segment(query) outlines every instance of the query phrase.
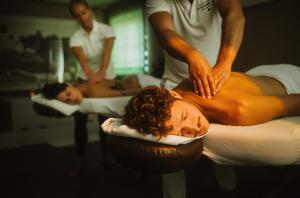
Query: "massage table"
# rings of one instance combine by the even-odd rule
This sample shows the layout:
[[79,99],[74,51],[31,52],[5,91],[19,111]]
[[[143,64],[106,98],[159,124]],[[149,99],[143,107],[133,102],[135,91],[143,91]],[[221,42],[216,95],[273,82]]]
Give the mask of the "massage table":
[[[146,173],[175,173],[183,169],[200,158],[202,154],[211,159],[215,164],[224,165],[270,165],[275,166],[292,165],[296,165],[300,163],[300,117],[287,117],[252,126],[229,126],[212,123],[206,136],[196,138],[174,137],[163,138],[158,141],[153,137],[149,137],[143,136],[128,127],[121,124],[120,118],[124,113],[124,107],[130,97],[101,98],[99,99],[93,98],[84,99],[80,105],[68,105],[55,100],[51,101],[51,104],[39,94],[32,97],[36,112],[41,115],[63,116],[70,116],[78,111],[85,113],[95,113],[104,115],[108,117],[114,117],[106,120],[101,127],[106,136],[104,143],[108,153],[116,164],[122,167],[135,171]],[[49,113],[42,110],[46,106],[55,111]],[[151,84],[159,85],[161,82],[154,81],[155,83],[148,82],[145,86]],[[59,113],[54,115],[53,112]]]
[[92,98],[84,99],[80,105],[70,105],[54,100],[49,104],[45,104],[49,101],[40,95],[36,95],[31,98],[35,106],[39,104],[39,108],[35,107],[35,111],[41,115],[50,115],[51,113],[45,111],[43,107],[47,106],[52,108],[44,108],[48,110],[52,110],[58,114],[51,116],[69,116],[78,111],[85,113],[94,113],[103,115],[107,117],[118,117],[113,119],[108,119],[106,123],[101,128],[110,136],[134,139],[140,140],[144,142],[150,142],[166,146],[181,146],[193,142],[201,142],[203,145],[203,154],[210,158],[217,164],[234,165],[290,165],[300,163],[300,117],[288,117],[277,119],[264,123],[252,126],[229,126],[218,124],[211,124],[208,133],[202,138],[189,138],[181,137],[173,142],[174,137],[166,140],[163,138],[158,142],[153,138],[138,135],[136,131],[134,135],[126,134],[129,129],[124,130],[124,126],[121,125],[120,117],[124,114],[124,107],[130,98],[130,96],[109,98],[99,98],[101,99]]

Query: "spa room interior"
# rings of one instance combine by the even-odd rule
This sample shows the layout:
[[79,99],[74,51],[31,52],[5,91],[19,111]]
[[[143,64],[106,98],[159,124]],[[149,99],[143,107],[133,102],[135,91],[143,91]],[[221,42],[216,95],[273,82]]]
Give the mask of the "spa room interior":
[[[108,156],[103,145],[103,136],[99,135],[100,125],[97,114],[90,114],[87,121],[88,139],[85,164],[80,174],[74,175],[70,173],[77,159],[74,142],[74,122],[72,116],[56,117],[38,115],[30,98],[47,83],[62,82],[70,83],[76,81],[80,67],[69,46],[70,38],[79,26],[69,13],[68,4],[69,0],[3,0],[0,7],[0,110],[0,170],[1,186],[0,197],[63,198],[163,198],[173,198],[163,193],[162,174],[136,171],[123,167]],[[240,0],[245,18],[245,26],[243,40],[232,67],[234,71],[244,72],[257,65],[282,64],[300,65],[300,1],[294,0]],[[133,74],[149,74],[158,78],[162,75],[164,65],[163,52],[149,23],[145,7],[146,0],[87,0],[97,21],[111,26],[116,37],[111,57],[117,76]],[[300,165],[273,166],[268,164],[254,165],[231,166],[235,176],[235,188],[228,191],[220,184],[214,162],[206,156],[203,155],[184,167],[186,180],[186,198],[291,198],[300,197]],[[281,145],[273,145],[280,148]]]

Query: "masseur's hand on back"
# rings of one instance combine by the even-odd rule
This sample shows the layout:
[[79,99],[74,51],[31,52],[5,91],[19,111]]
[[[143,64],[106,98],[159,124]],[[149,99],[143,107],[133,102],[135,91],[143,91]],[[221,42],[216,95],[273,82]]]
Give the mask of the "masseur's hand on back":
[[[197,94],[206,98],[209,98],[217,93],[215,86],[215,82],[211,67],[203,56],[185,40],[179,35],[174,31],[174,27],[171,15],[167,12],[158,12],[153,14],[148,18],[161,44],[168,53],[174,57],[187,63],[189,67],[189,73],[192,80],[193,80],[195,91]],[[219,71],[214,73],[219,74]]]
[[193,82],[194,88],[195,93],[205,98],[210,99],[210,98],[218,93],[226,81],[230,78],[231,70],[231,65],[227,66],[227,65],[223,63],[219,63],[214,66],[212,69],[205,59],[201,61],[201,58],[196,58],[192,61],[189,61],[189,73],[191,78]]
[[102,70],[97,71],[99,72],[94,73],[94,75],[90,78],[89,79],[89,83],[99,83],[104,80],[104,79],[106,75],[106,71]]
[[204,64],[203,61],[194,61],[194,63],[190,63],[189,66],[189,73],[193,83],[195,93],[205,98],[210,99],[210,98],[218,93],[224,84],[229,78],[231,73],[231,71],[230,67],[226,67],[219,64],[215,65],[212,69],[211,67],[205,60]]
[[212,69],[212,75],[214,79],[216,93],[220,91],[220,90],[224,84],[230,77],[231,72],[231,68],[230,66],[226,66],[223,64],[216,64]]
[[90,67],[88,64],[87,58],[85,56],[81,47],[73,47],[72,50],[73,53],[79,62],[88,79],[88,82],[91,83],[97,83],[101,82],[104,78],[105,74],[106,73],[100,70],[98,71],[100,72],[94,72]]
[[194,87],[194,89],[195,93],[205,98],[211,99],[211,95],[212,96],[216,94],[216,90],[214,77],[212,72],[212,68],[206,60],[206,59],[201,56],[201,54],[196,51],[195,52],[190,54],[187,59],[188,60],[189,72],[190,77],[192,80]]

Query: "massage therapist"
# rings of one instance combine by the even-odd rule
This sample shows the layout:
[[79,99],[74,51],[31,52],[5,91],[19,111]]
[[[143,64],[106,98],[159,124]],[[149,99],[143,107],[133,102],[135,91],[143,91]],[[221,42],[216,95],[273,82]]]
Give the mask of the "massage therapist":
[[101,81],[104,79],[113,79],[115,76],[114,70],[110,60],[112,50],[115,37],[112,29],[108,25],[100,23],[93,19],[93,14],[91,9],[88,4],[85,0],[71,0],[69,4],[69,10],[73,18],[78,22],[80,26],[70,39],[70,47],[72,50],[72,52],[80,64],[82,70],[79,75],[79,79],[83,80],[87,80],[91,83],[96,83]]

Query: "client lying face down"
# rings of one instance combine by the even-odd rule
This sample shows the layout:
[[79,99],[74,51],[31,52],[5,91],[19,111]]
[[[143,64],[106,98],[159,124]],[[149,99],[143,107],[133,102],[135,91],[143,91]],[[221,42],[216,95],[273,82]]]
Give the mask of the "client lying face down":
[[[236,72],[232,72],[230,78],[219,93],[210,99],[206,99],[199,96],[194,93],[193,84],[191,80],[187,79],[182,82],[172,91],[153,86],[145,88],[138,93],[130,100],[125,109],[126,112],[123,118],[123,123],[143,134],[151,134],[157,137],[167,136],[171,134],[192,137],[198,136],[206,133],[210,122],[218,123],[228,125],[239,125],[244,126],[249,125],[253,125],[269,121],[275,118],[286,116],[293,116],[300,115],[300,93],[300,88],[293,93],[287,93],[285,82],[281,82],[273,78],[266,76],[252,76],[245,74]],[[298,81],[290,83],[299,84],[300,78],[294,78]],[[300,67],[296,70],[300,75]]]
[[114,97],[132,95],[136,93],[140,89],[140,85],[137,76],[132,75],[130,76],[124,77],[119,80],[110,80],[106,79],[97,84],[84,83],[77,86],[74,86],[70,84],[62,83],[58,83],[48,84],[43,87],[41,91],[42,95],[48,99],[57,99],[63,102],[70,104],[79,104],[83,98],[87,97],[88,98],[93,98]]

